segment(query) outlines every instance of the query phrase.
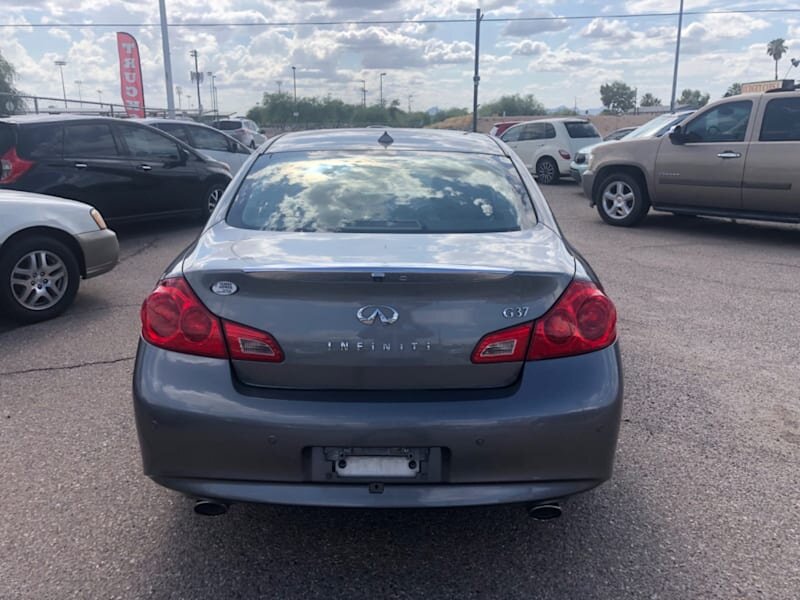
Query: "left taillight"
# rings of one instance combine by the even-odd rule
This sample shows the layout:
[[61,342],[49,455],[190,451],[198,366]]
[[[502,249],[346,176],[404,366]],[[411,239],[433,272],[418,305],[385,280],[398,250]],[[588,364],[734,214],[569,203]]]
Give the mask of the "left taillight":
[[573,281],[547,313],[535,321],[486,334],[477,344],[471,358],[472,362],[477,364],[529,360],[539,360],[578,355],[602,349],[612,344],[616,339],[616,310],[611,300],[594,284],[588,281]]
[[281,362],[285,356],[276,340],[268,333],[239,324],[220,319],[206,308],[193,291],[186,280],[181,277],[163,279],[145,300],[141,308],[142,336],[146,341],[158,347],[177,352],[216,358],[230,358],[238,360]]
[[15,147],[11,147],[7,152],[0,157],[0,184],[9,184],[15,182],[34,166],[34,162],[23,159],[18,156]]

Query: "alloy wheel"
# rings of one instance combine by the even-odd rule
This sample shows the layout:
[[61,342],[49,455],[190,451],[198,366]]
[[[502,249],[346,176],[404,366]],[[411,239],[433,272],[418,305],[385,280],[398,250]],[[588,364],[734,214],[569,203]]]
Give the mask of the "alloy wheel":
[[624,181],[613,181],[606,186],[602,198],[603,210],[611,219],[623,219],[629,216],[633,210],[636,202],[635,194],[632,188]]
[[68,288],[69,277],[65,262],[56,254],[46,250],[34,250],[21,257],[12,270],[10,283],[13,296],[18,303],[27,309],[37,311],[45,310],[54,306],[62,299]]
[[544,184],[551,184],[556,178],[556,168],[554,164],[551,160],[542,160],[537,167],[537,176],[540,182]]
[[216,207],[223,193],[223,188],[215,187],[209,192],[207,200],[207,205],[208,213],[211,214]]

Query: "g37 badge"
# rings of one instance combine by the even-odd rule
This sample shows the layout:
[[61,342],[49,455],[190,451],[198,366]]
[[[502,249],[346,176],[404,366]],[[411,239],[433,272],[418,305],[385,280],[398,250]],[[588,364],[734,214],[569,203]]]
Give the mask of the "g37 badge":
[[529,307],[525,306],[519,306],[517,307],[508,307],[503,309],[502,313],[503,317],[508,319],[517,318],[523,318],[528,315]]

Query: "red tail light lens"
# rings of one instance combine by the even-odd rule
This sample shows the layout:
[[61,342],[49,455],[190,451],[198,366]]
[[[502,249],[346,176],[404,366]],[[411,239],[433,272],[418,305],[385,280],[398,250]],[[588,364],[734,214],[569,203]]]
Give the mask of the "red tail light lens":
[[241,325],[233,322],[223,321],[223,326],[231,358],[235,360],[244,360],[268,362],[282,362],[284,358],[283,352],[278,343],[270,334]]
[[610,299],[593,283],[586,281],[573,281],[552,308],[538,320],[488,334],[480,340],[472,354],[471,361],[476,364],[548,359],[582,354],[602,349],[612,344],[616,338],[616,310]]
[[552,308],[541,318],[535,322],[527,360],[538,360],[582,354],[602,349],[612,344],[616,338],[616,310],[610,299],[591,282],[583,281],[573,281]]
[[227,358],[228,354],[223,336],[219,319],[206,309],[183,278],[164,279],[147,298],[141,307],[142,335],[144,339],[155,346],[179,352],[217,358]]
[[559,150],[559,154],[563,159],[568,160],[572,157],[571,156],[570,153],[564,150]]
[[9,184],[15,182],[31,168],[35,163],[18,157],[15,147],[11,147],[0,159],[0,184]]
[[268,333],[239,324],[220,319],[206,308],[195,294],[185,279],[179,277],[162,280],[144,302],[141,309],[142,335],[147,342],[159,347],[178,352],[215,358],[230,358],[238,360],[281,362],[285,357],[277,341]]
[[471,358],[472,362],[477,364],[520,361],[524,360],[527,353],[532,327],[532,322],[498,331],[488,334],[481,339],[474,350]]

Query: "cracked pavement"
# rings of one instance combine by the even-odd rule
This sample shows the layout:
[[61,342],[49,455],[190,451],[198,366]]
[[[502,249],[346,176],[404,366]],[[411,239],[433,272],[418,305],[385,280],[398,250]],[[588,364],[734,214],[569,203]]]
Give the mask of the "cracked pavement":
[[591,262],[619,309],[626,392],[615,477],[600,488],[570,500],[560,521],[535,523],[518,506],[430,511],[371,511],[235,505],[224,518],[194,516],[189,501],[146,480],[142,475],[130,400],[130,379],[138,332],[138,307],[167,263],[197,234],[198,226],[169,221],[119,229],[123,262],[109,274],[84,282],[73,307],[61,319],[22,328],[0,318],[0,489],[4,515],[0,522],[0,598],[394,598],[689,599],[795,599],[800,588],[800,398],[798,383],[800,368],[800,227],[652,214],[639,229],[626,230],[605,226],[572,183],[543,188],[566,235]]

